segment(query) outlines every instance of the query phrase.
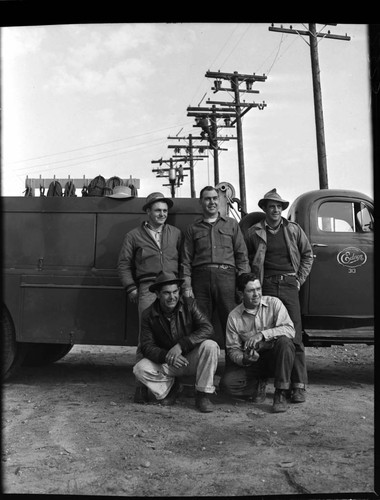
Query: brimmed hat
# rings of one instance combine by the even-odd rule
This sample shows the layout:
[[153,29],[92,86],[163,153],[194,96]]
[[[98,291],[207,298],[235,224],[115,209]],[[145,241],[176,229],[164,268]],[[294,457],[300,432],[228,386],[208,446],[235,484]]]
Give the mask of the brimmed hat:
[[173,206],[173,201],[169,198],[164,197],[163,193],[158,192],[154,192],[149,195],[146,199],[145,205],[143,207],[143,211],[147,211],[145,210],[150,207],[153,203],[158,202],[163,202],[167,203],[169,209]]
[[282,199],[278,193],[277,194],[276,188],[275,188],[265,194],[263,198],[259,200],[258,205],[262,210],[263,208],[263,204],[268,200],[276,201],[281,203],[284,210],[289,206],[289,202]]
[[149,291],[153,292],[160,288],[164,285],[172,284],[176,284],[181,285],[184,281],[184,279],[181,279],[177,278],[175,274],[170,272],[165,272],[161,271],[157,276],[155,282],[149,287]]
[[112,193],[108,195],[107,196],[107,197],[116,198],[124,198],[131,197],[131,189],[128,187],[123,185],[113,186]]

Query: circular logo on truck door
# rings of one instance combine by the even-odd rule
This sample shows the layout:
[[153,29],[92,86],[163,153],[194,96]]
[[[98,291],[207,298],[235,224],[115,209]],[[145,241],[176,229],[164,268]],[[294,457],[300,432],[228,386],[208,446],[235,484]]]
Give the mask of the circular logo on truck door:
[[354,247],[347,247],[338,253],[337,258],[338,263],[346,267],[353,268],[361,266],[367,261],[367,256],[365,252],[358,248]]

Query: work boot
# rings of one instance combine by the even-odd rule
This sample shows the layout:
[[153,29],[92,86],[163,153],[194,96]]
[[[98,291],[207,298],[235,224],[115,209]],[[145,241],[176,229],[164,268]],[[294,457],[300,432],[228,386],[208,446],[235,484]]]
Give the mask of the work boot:
[[273,401],[272,411],[275,413],[286,412],[287,410],[286,390],[277,389],[275,389],[275,391]]
[[208,393],[197,391],[196,394],[195,404],[199,411],[203,413],[208,413],[213,411],[213,403],[210,401]]
[[133,399],[134,403],[143,404],[148,402],[149,401],[148,394],[148,388],[144,385],[140,383],[137,383],[135,389],[134,397]]
[[261,403],[265,402],[266,396],[266,391],[267,379],[259,379],[257,384],[257,388],[256,393],[252,400],[253,403]]
[[305,402],[306,398],[305,393],[305,389],[299,388],[293,388],[291,395],[291,402],[294,403],[301,403]]
[[177,398],[180,391],[180,385],[177,378],[175,378],[175,381],[168,394],[165,398],[158,401],[161,405],[166,406],[171,406],[175,404]]

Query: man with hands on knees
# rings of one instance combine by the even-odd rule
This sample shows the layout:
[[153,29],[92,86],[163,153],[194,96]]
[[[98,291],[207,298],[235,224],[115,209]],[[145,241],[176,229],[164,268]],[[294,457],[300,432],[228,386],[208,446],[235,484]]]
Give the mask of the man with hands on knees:
[[220,384],[229,395],[250,399],[254,402],[265,402],[260,398],[259,385],[259,379],[274,377],[274,385],[275,389],[272,410],[277,413],[287,411],[286,391],[290,388],[290,378],[295,355],[295,347],[293,341],[295,333],[294,326],[286,309],[279,298],[268,296],[262,296],[261,284],[257,273],[247,273],[239,276],[237,280],[237,288],[243,296],[243,302],[230,312],[227,323],[226,332],[226,351],[231,362],[227,367]]
[[174,273],[161,272],[149,289],[156,294],[156,300],[142,314],[140,345],[143,358],[133,367],[133,372],[138,381],[149,389],[159,403],[166,406],[173,405],[180,391],[179,376],[196,375],[196,406],[198,410],[205,413],[214,411],[209,396],[215,391],[214,376],[217,368],[220,351],[218,344],[213,340],[214,332],[212,325],[206,316],[199,308],[194,298],[180,296],[180,288],[184,280],[178,279]]

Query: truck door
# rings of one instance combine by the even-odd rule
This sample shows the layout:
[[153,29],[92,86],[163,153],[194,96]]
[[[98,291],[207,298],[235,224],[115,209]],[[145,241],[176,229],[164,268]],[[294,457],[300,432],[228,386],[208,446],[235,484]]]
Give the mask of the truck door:
[[349,197],[327,197],[316,201],[310,211],[310,241],[313,247],[314,259],[313,267],[309,279],[309,316],[334,316],[356,318],[370,317],[374,315],[374,269],[373,259],[374,237],[374,224],[373,205],[367,200],[354,199]]

